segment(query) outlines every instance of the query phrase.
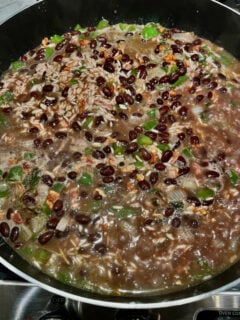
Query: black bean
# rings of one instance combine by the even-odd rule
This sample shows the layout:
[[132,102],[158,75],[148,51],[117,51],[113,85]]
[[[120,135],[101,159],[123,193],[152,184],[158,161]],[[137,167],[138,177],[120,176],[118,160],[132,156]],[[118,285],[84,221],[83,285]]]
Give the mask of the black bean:
[[204,95],[200,94],[196,96],[196,101],[199,102],[203,100],[204,99]]
[[154,167],[156,168],[154,169],[157,169],[159,171],[164,171],[166,167],[163,163],[159,162],[157,163],[156,163]]
[[10,239],[13,243],[14,242],[18,239],[19,235],[19,227],[15,226],[14,226],[11,231],[10,234]]
[[180,218],[176,217],[172,219],[171,224],[174,228],[176,228],[180,227],[181,223],[181,222]]
[[49,147],[49,146],[53,144],[53,140],[51,138],[47,138],[49,139],[44,140],[42,144],[42,147],[45,149]]
[[56,55],[53,59],[53,61],[60,63],[62,61],[63,57],[62,55]]
[[63,209],[63,201],[60,199],[59,199],[54,202],[52,210],[56,212],[57,212]]
[[38,138],[34,140],[33,141],[34,147],[39,148],[41,146],[42,142],[43,141],[39,138]]
[[72,43],[68,43],[65,49],[66,54],[67,53],[71,53],[73,52],[77,49],[77,45],[76,45]]
[[85,132],[85,137],[89,142],[93,140],[93,138],[92,134],[88,131]]
[[188,111],[187,107],[183,106],[178,110],[178,114],[182,117],[186,117],[188,112]]
[[71,124],[71,128],[76,132],[82,131],[81,130],[82,128],[81,127],[77,121],[75,121]]
[[135,99],[137,102],[141,102],[143,98],[141,94],[139,92],[137,95],[136,93]]
[[96,193],[93,198],[95,199],[93,200],[102,200],[102,198],[103,198],[101,194],[97,193]]
[[14,211],[12,208],[8,208],[7,212],[6,213],[6,217],[9,221],[11,218],[11,216]]
[[97,86],[99,86],[99,87],[103,85],[106,81],[106,79],[104,77],[100,76],[99,75],[96,79]]
[[59,224],[59,219],[57,218],[52,218],[48,220],[47,223],[47,228],[50,229],[56,229],[58,222]]
[[162,106],[159,110],[159,111],[161,115],[162,116],[166,114],[169,110],[169,107],[166,105]]
[[66,98],[68,95],[68,93],[69,87],[67,86],[63,88],[62,93],[61,92],[62,97]]
[[203,200],[202,203],[203,206],[209,206],[213,204],[214,200],[213,198],[211,199]]
[[42,175],[41,178],[42,182],[50,187],[53,185],[53,180],[50,175]]
[[144,65],[140,65],[137,69],[139,73],[139,78],[144,79],[146,79],[147,75],[146,67]]
[[102,88],[102,91],[105,96],[105,97],[110,98],[111,98],[113,94],[110,88],[106,86]]
[[122,111],[121,110],[118,114],[120,118],[126,121],[128,120],[128,115]]
[[31,127],[29,130],[30,133],[33,134],[37,134],[39,131],[40,130],[36,127]]
[[167,150],[162,154],[161,161],[164,162],[168,162],[173,155],[173,152],[171,150]]
[[170,46],[172,47],[171,48],[173,52],[174,53],[182,53],[183,51],[180,47],[174,44]]
[[105,157],[105,156],[104,152],[103,152],[99,150],[94,150],[92,154],[92,156],[96,159],[104,159]]
[[32,207],[36,205],[36,201],[35,198],[32,197],[32,196],[25,194],[22,198],[23,203],[28,207]]
[[42,123],[46,123],[48,119],[47,115],[44,113],[40,116],[40,122]]
[[100,174],[103,176],[112,176],[115,172],[114,168],[110,165],[109,165],[102,167],[100,170]]
[[52,92],[54,87],[52,86],[54,85],[48,84],[46,85],[44,85],[42,89],[43,92]]
[[146,134],[145,135],[149,137],[153,140],[156,140],[157,138],[157,133],[152,131],[148,131],[144,133]]
[[183,132],[179,132],[181,133],[177,133],[179,134],[177,135],[180,140],[183,141],[185,138],[185,133]]
[[94,233],[90,233],[87,238],[88,241],[90,242],[94,242],[98,241],[101,237],[101,233],[100,232],[96,232]]
[[194,94],[196,92],[196,88],[197,87],[194,86],[190,87],[188,91],[190,94]]
[[77,176],[77,172],[73,171],[70,171],[70,173],[69,171],[67,175],[69,179],[74,180],[75,180]]
[[150,189],[151,187],[151,186],[148,181],[144,179],[144,180],[138,182],[138,185],[141,190],[145,191]]
[[188,203],[192,203],[193,204],[197,207],[201,206],[201,203],[199,199],[193,196],[189,196],[187,199],[187,200]]
[[198,54],[194,54],[192,55],[191,56],[191,60],[194,61],[199,61],[199,55]]
[[50,241],[52,238],[54,234],[54,231],[52,230],[48,230],[50,231],[47,231],[39,236],[38,238],[38,242],[42,245],[43,245]]
[[56,128],[59,123],[59,119],[58,118],[54,118],[54,119],[48,122],[48,126],[50,126],[52,128]]
[[115,179],[111,176],[107,176],[103,177],[103,182],[106,183],[112,183],[114,180]]
[[180,176],[188,174],[190,172],[190,168],[188,167],[183,167],[185,168],[180,168],[178,171],[178,176]]
[[111,153],[111,149],[110,146],[105,146],[103,149],[103,150],[106,154],[110,154]]
[[108,62],[106,62],[103,67],[104,70],[110,73],[114,73],[115,69],[112,63]]
[[177,183],[176,179],[170,178],[166,178],[164,181],[165,184],[168,185],[176,185]]
[[91,49],[95,49],[97,45],[97,41],[94,39],[90,41],[90,47]]
[[119,94],[120,95],[117,95],[115,99],[117,104],[124,104],[124,99],[123,95]]
[[125,102],[129,104],[129,105],[133,105],[134,103],[134,98],[129,94],[125,93],[124,96],[124,98]]
[[129,134],[129,140],[131,141],[136,139],[137,137],[137,132],[133,130],[130,130],[128,136]]
[[90,223],[91,219],[92,218],[88,215],[79,213],[79,215],[78,213],[75,217],[76,222],[77,222],[82,225],[86,225]]
[[65,132],[59,131],[55,133],[55,137],[62,140],[67,138],[67,133]]
[[186,165],[186,161],[184,157],[183,156],[179,156],[177,159],[177,161],[181,163],[181,165]]
[[4,221],[0,223],[0,233],[3,237],[8,238],[10,234],[10,228],[8,223]]
[[167,126],[164,124],[159,124],[153,129],[155,129],[160,132],[163,132],[167,130]]
[[191,136],[190,139],[190,141],[192,145],[196,145],[200,143],[198,136]]
[[173,215],[174,211],[174,208],[170,207],[169,207],[165,209],[164,214],[165,217],[171,217],[169,216]]
[[62,231],[58,230],[55,231],[55,234],[56,238],[63,238],[67,236],[69,234],[70,230],[68,227],[66,229]]
[[136,142],[132,142],[128,144],[126,148],[126,153],[128,153],[129,154],[134,152],[137,151],[138,147],[138,144]]
[[150,152],[146,149],[144,148],[140,148],[139,151],[140,152],[140,156],[143,160],[147,161],[151,160],[152,156]]
[[205,172],[205,174],[207,177],[208,178],[217,178],[221,175],[217,172],[212,170],[209,170]]
[[134,131],[137,133],[142,133],[143,131],[142,127],[138,126],[136,126],[135,128],[134,126]]
[[158,180],[159,176],[158,172],[151,172],[150,177],[149,175],[149,180],[152,185],[156,184]]
[[199,225],[197,220],[195,219],[191,219],[188,221],[188,225],[191,227],[196,229],[197,227],[198,229],[198,225]]
[[98,243],[94,246],[94,250],[100,254],[102,255],[106,254],[107,250],[107,248],[105,244],[103,243]]

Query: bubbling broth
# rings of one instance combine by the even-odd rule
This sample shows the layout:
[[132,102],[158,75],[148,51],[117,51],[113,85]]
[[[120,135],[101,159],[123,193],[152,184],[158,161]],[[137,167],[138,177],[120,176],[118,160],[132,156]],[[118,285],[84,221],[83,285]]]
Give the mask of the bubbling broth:
[[114,295],[146,295],[179,290],[202,282],[223,271],[239,259],[240,249],[239,183],[240,63],[221,48],[189,32],[166,28],[156,23],[141,25],[119,24],[110,26],[106,20],[101,20],[96,27],[82,28],[78,26],[71,32],[44,38],[39,46],[21,56],[18,61],[13,62],[0,80],[0,234],[24,259],[49,275],[65,283],[87,290]]

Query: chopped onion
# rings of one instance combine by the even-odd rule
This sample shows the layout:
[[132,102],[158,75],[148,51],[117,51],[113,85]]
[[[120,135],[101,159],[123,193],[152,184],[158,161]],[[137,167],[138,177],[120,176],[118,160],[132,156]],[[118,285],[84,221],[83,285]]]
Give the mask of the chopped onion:
[[202,106],[197,105],[192,107],[192,111],[195,115],[199,115],[202,111],[203,113],[203,109]]
[[181,201],[185,200],[187,196],[186,192],[182,189],[178,188],[176,190],[176,188],[172,190],[168,193],[168,199],[170,202]]
[[181,187],[184,189],[191,190],[193,191],[197,189],[198,187],[198,186],[197,182],[195,178],[192,174],[187,174],[189,175],[182,176],[181,179],[179,179]]
[[193,42],[194,38],[193,33],[187,32],[182,32],[178,33],[173,33],[172,38],[172,39],[176,40],[180,40],[181,41],[190,43]]
[[58,223],[56,227],[56,229],[60,231],[64,231],[68,225],[69,219],[69,218],[65,216],[64,215]]

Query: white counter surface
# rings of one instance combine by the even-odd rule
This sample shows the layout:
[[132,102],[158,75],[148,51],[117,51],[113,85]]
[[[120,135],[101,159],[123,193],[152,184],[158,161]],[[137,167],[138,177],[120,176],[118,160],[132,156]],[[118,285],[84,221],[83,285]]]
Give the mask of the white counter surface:
[[34,4],[43,1],[41,0],[0,0],[0,25],[8,19],[17,13],[28,7],[29,7]]

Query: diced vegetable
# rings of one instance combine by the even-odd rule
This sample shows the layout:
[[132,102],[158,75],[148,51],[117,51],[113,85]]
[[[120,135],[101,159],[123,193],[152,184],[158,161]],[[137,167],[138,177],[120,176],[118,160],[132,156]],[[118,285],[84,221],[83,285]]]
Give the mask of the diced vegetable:
[[237,108],[238,106],[237,102],[232,100],[231,99],[230,104],[233,108]]
[[87,129],[93,121],[94,119],[94,117],[92,116],[90,116],[83,122],[82,127],[85,129]]
[[57,276],[58,279],[62,282],[66,284],[71,283],[71,276],[69,272],[60,271]]
[[12,92],[8,91],[8,92],[3,93],[5,94],[0,95],[0,106],[3,105],[4,105],[12,101],[13,101],[14,97]]
[[28,161],[32,161],[35,157],[36,156],[35,153],[31,152],[26,152],[24,155],[24,159]]
[[38,215],[37,215],[31,219],[30,224],[31,230],[35,233],[37,233],[41,231],[44,227],[46,223],[48,216],[47,218],[46,214],[42,213]]
[[46,263],[49,259],[51,257],[51,253],[41,248],[37,250],[34,253],[34,258],[39,261],[43,263]]
[[183,84],[188,80],[188,76],[186,75],[182,75],[184,76],[181,76],[177,79],[175,83],[172,84],[172,88],[175,88],[182,85]]
[[97,30],[99,30],[103,29],[107,27],[109,27],[109,22],[107,20],[103,19],[104,20],[100,20],[96,27]]
[[215,193],[213,190],[207,187],[204,187],[200,189],[196,192],[196,196],[201,199],[205,199],[214,197]]
[[181,211],[182,211],[184,207],[184,203],[181,201],[174,201],[170,203],[170,206],[175,209]]
[[61,193],[65,187],[65,185],[64,184],[60,182],[57,182],[53,185],[52,190],[53,190],[59,193]]
[[79,179],[78,178],[77,182],[79,185],[87,186],[91,186],[93,183],[93,179],[92,175],[86,172],[84,173],[83,173]]
[[12,62],[10,66],[10,68],[14,71],[16,71],[24,67],[25,65],[25,63],[21,61],[14,61],[16,62]]
[[119,23],[119,27],[122,31],[126,30],[126,29],[128,25],[129,24],[123,23]]
[[233,65],[233,62],[229,56],[225,55],[221,55],[221,57],[220,61],[224,66],[229,67]]
[[46,47],[45,50],[45,57],[48,58],[52,57],[54,53],[54,49],[50,47]]
[[25,178],[23,182],[26,188],[30,190],[32,190],[38,185],[40,178],[39,173],[39,169],[37,168],[33,168],[30,174],[28,174]]
[[48,203],[44,202],[41,207],[41,212],[42,212],[48,216],[50,216],[52,214],[52,210],[50,208],[47,204]]
[[152,145],[153,143],[152,139],[149,137],[143,134],[140,134],[137,139],[137,143],[140,145]]
[[158,123],[159,122],[155,119],[154,119],[152,120],[151,120],[147,122],[143,125],[143,128],[146,130],[150,130],[154,128]]
[[235,171],[231,169],[231,170],[228,171],[228,174],[230,178],[232,184],[235,185],[238,183],[239,177],[236,171]]
[[5,115],[0,112],[0,128],[5,128],[6,126],[6,117],[4,116]]
[[136,161],[135,163],[134,161],[134,165],[136,169],[142,168],[144,165],[144,163],[140,161]]
[[79,82],[75,79],[70,79],[69,81],[69,85],[73,85],[78,83]]
[[88,156],[92,155],[93,151],[93,149],[88,147],[86,148],[85,148],[84,152],[86,156]]
[[116,215],[119,219],[125,218],[126,217],[135,215],[139,213],[139,208],[129,207],[128,206],[120,208],[116,208],[118,207],[116,206],[112,208],[112,210]]
[[184,148],[182,152],[183,152],[184,155],[190,158],[191,157],[193,157],[192,151],[188,148]]
[[165,144],[163,144],[159,143],[158,145],[157,143],[157,148],[161,150],[162,152],[166,151],[170,149],[169,145]]
[[7,183],[3,181],[0,181],[0,198],[4,198],[9,196],[10,195],[10,191],[9,187]]
[[53,35],[50,39],[51,42],[55,44],[61,43],[65,38],[63,36],[59,35],[55,35],[57,34]]
[[21,181],[23,177],[23,170],[21,166],[15,166],[13,167],[9,170],[9,172],[7,178],[8,181]]
[[159,34],[159,32],[156,27],[151,25],[148,25],[144,27],[142,31],[142,37],[146,40],[148,40],[158,36]]
[[115,143],[113,143],[112,148],[113,146],[114,154],[115,155],[120,155],[124,154],[125,148],[123,145]]
[[155,118],[157,114],[157,110],[154,108],[151,109],[151,110],[147,112],[147,115],[151,118]]

